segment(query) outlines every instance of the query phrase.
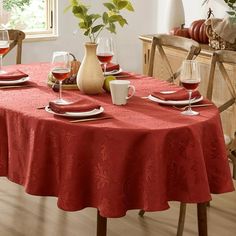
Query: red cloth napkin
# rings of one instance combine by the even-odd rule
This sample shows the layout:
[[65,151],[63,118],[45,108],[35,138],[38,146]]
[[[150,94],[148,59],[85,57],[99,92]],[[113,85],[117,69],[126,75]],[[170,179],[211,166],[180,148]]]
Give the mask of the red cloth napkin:
[[[189,95],[187,90],[185,89],[181,89],[173,93],[169,94],[164,94],[160,92],[162,91],[157,92],[153,92],[151,95],[158,98],[162,100],[172,100],[176,101],[181,100],[185,100],[189,99]],[[192,92],[191,98],[197,98],[201,97],[201,94],[197,90]]]
[[57,104],[54,102],[53,101],[49,102],[49,106],[51,109],[53,111],[57,113],[74,112],[85,112],[90,111],[94,109],[99,109],[100,107],[101,106],[85,99],[83,99],[81,98],[75,102],[68,104]]
[[[108,63],[106,67],[106,70],[107,72],[115,70],[119,70],[120,68],[119,64],[109,63]],[[102,63],[102,68],[104,72],[104,66]]]
[[4,74],[0,74],[0,80],[6,81],[17,80],[25,77],[29,77],[27,76],[29,75],[19,70],[14,70],[16,71],[10,71]]

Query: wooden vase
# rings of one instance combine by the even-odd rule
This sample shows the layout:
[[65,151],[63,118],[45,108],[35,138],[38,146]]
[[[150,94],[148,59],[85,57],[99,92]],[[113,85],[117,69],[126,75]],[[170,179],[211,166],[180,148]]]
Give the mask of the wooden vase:
[[81,91],[86,94],[98,94],[103,92],[103,89],[102,89],[104,81],[104,78],[102,69],[96,54],[97,44],[93,43],[86,43],[85,46],[85,55],[83,59],[77,75],[77,85],[80,90]]

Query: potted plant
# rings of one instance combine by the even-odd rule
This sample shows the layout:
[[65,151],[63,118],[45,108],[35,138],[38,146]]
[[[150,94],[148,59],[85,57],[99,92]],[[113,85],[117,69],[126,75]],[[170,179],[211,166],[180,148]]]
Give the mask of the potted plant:
[[111,33],[116,33],[116,29],[117,25],[123,27],[128,24],[126,19],[120,13],[125,10],[134,11],[132,4],[129,0],[108,0],[103,3],[105,9],[102,14],[98,13],[89,13],[90,7],[79,0],[69,0],[70,4],[66,9],[66,11],[70,9],[75,17],[78,19],[78,26],[83,33],[89,40],[89,42],[85,44],[85,55],[80,67],[77,77],[77,85],[81,91],[87,94],[94,94],[101,93],[104,80],[102,70],[96,55],[96,49],[97,47],[96,40],[101,32],[105,29]]

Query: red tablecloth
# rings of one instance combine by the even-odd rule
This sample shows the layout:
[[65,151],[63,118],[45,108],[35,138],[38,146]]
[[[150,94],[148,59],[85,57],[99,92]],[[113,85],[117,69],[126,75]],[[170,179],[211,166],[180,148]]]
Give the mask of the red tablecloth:
[[159,88],[165,89],[169,84],[151,78],[138,75],[128,78],[136,88],[136,95],[124,106],[112,106],[110,95],[106,93],[94,96],[83,95],[78,91],[63,91],[64,97],[71,100],[76,100],[79,96],[87,98],[103,106],[107,114],[112,115],[113,119],[71,124],[66,118],[58,117],[35,108],[46,104],[57,96],[46,84],[50,65],[46,63],[31,65],[20,65],[10,68],[17,68],[29,74],[31,80],[37,84],[35,87],[0,90],[0,176],[6,176],[12,181],[24,186],[26,191],[31,194],[43,196],[58,196],[58,207],[67,211],[73,211],[82,209],[86,207],[94,207],[99,209],[101,215],[107,217],[119,217],[124,215],[128,209],[143,209],[147,211],[163,210],[168,208],[168,201],[173,200],[190,203],[204,202],[211,199],[211,193],[221,193],[233,191],[233,189],[218,110],[215,106],[199,108],[200,116],[189,117],[181,115],[179,111],[167,106],[159,105],[141,97],[149,94]]

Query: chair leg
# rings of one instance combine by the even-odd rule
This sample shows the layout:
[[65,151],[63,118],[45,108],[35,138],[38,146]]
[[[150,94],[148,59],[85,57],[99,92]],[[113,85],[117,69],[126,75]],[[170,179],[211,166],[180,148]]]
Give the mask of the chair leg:
[[233,163],[233,179],[236,180],[236,163]]
[[97,234],[95,235],[100,236],[106,236],[107,234],[107,218],[101,216],[98,210],[97,211]]
[[198,203],[197,206],[198,223],[198,228],[199,236],[206,236],[208,235],[207,228],[207,203]]
[[233,176],[232,176],[235,181],[236,179],[236,150],[229,150],[229,152],[228,156],[231,161],[232,161],[233,167]]
[[145,211],[144,210],[140,210],[139,212],[139,216],[143,217],[145,213]]
[[179,219],[178,223],[177,236],[182,236],[183,234],[185,220],[186,210],[186,203],[180,203]]
[[232,160],[233,166],[233,179],[236,180],[236,150],[235,150],[231,152],[230,159]]

